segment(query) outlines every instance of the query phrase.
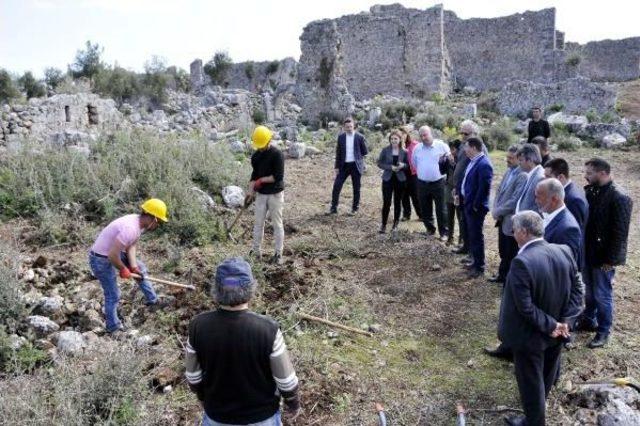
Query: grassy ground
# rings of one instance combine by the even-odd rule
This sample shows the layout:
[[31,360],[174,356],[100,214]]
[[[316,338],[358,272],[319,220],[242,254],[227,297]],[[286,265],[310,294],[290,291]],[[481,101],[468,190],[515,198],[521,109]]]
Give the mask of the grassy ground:
[[[281,323],[300,378],[305,412],[298,425],[376,425],[373,402],[381,402],[387,410],[390,424],[454,425],[456,400],[470,409],[468,424],[501,424],[501,414],[491,410],[520,407],[511,365],[485,357],[481,348],[496,343],[496,327],[501,287],[479,279],[467,281],[455,255],[445,245],[421,235],[422,224],[414,220],[401,223],[397,236],[378,235],[381,198],[379,171],[372,165],[364,176],[361,213],[354,217],[346,216],[351,199],[351,184],[344,185],[339,216],[326,216],[333,176],[332,159],[329,155],[286,162],[286,265],[279,267],[255,264],[255,273],[261,285],[254,309],[274,316]],[[612,342],[609,347],[594,352],[583,347],[589,336],[578,336],[579,348],[569,352],[561,382],[551,395],[548,409],[551,424],[568,424],[572,408],[566,405],[566,392],[583,380],[619,376],[640,376],[640,366],[633,354],[640,346],[640,327],[637,322],[640,270],[637,207],[634,212],[627,267],[621,268],[615,281],[617,314]],[[161,240],[145,241],[141,255],[159,275],[198,285],[198,293],[178,296],[178,306],[156,316],[136,317],[136,304],[125,301],[125,311],[143,331],[162,331],[161,344],[171,348],[177,359],[172,368],[180,370],[178,336],[184,336],[189,318],[212,305],[206,293],[206,282],[218,261],[226,256],[247,254],[252,218],[247,214],[233,234],[238,241],[185,250],[168,246]],[[629,191],[637,202],[640,191],[640,153],[634,152],[583,150],[566,154],[579,185],[584,182],[581,171],[584,160],[598,153],[612,162],[615,180]],[[200,410],[182,382],[171,395],[156,394],[173,423],[192,424]],[[380,328],[371,338],[304,322],[296,314],[299,310],[358,328]],[[80,268],[84,268],[86,247],[42,249],[51,257],[70,258]],[[498,265],[496,232],[490,219],[485,222],[489,271],[494,272]],[[495,186],[505,169],[502,152],[491,154],[496,170]]]

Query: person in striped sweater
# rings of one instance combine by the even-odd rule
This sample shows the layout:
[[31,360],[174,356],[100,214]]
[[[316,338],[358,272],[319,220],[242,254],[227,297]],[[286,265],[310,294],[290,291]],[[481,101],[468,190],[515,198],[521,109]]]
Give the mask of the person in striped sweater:
[[274,426],[281,425],[280,403],[283,398],[286,409],[286,417],[290,420],[297,418],[301,411],[298,379],[288,353],[282,332],[274,319],[250,311],[249,306],[256,284],[249,264],[241,257],[227,259],[218,266],[212,291],[219,305],[218,309],[202,313],[193,318],[190,324],[185,356],[186,378],[191,389],[196,393],[204,408],[203,426],[228,426],[235,425]]

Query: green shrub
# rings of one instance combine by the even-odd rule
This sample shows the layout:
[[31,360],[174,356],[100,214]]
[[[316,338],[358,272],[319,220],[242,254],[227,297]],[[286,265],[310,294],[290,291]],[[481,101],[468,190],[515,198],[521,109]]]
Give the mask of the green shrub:
[[[123,133],[112,139],[102,139],[95,143],[91,157],[87,158],[66,150],[39,146],[37,151],[27,143],[22,150],[8,155],[0,164],[0,216],[7,217],[19,216],[37,218],[48,212],[60,213],[66,204],[78,204],[80,213],[89,220],[104,222],[119,214],[136,211],[141,200],[152,196],[163,199],[169,207],[171,221],[162,229],[186,244],[203,244],[207,241],[222,238],[220,219],[203,208],[199,200],[190,189],[195,185],[210,193],[218,193],[224,185],[243,183],[247,177],[247,169],[239,166],[226,144],[209,144],[206,140],[198,139],[183,142],[171,137],[164,138],[139,132],[129,134]],[[54,228],[53,238],[62,234]]]
[[27,99],[35,97],[42,97],[46,95],[46,90],[43,84],[35,79],[33,75],[30,71],[26,71],[18,80],[18,83],[26,95]]
[[558,150],[563,151],[575,151],[579,149],[582,145],[582,141],[576,137],[568,134],[554,134],[551,139],[551,142],[555,144]]
[[94,91],[103,96],[112,98],[118,103],[128,102],[140,96],[142,92],[141,84],[135,72],[127,70],[121,67],[117,66],[113,68],[104,68],[95,76],[94,83]]
[[444,97],[441,93],[437,92],[433,92],[431,96],[431,100],[437,105],[442,105],[444,102]]
[[245,77],[246,75],[247,79],[251,80],[254,78],[255,74],[254,67],[254,63],[252,62],[247,62],[244,67]]
[[570,66],[575,67],[579,65],[582,59],[581,55],[578,53],[573,53],[567,57],[565,63]]
[[59,69],[51,67],[49,67],[44,70],[44,80],[47,85],[53,89],[55,89],[64,81],[65,75],[63,71]]
[[85,50],[78,50],[73,64],[70,65],[69,68],[74,78],[85,77],[92,80],[104,67],[101,57],[104,49],[97,44],[92,44],[91,41],[86,41]]
[[252,113],[252,120],[257,124],[262,124],[265,122],[266,118],[265,113],[259,108],[254,108],[253,112]]
[[228,76],[230,70],[233,64],[232,60],[226,52],[216,52],[211,60],[205,64],[203,69],[205,73],[209,76],[214,84],[219,85],[223,85]]
[[18,89],[17,89],[11,76],[8,71],[0,68],[0,102],[4,103],[9,101],[20,96]]
[[394,126],[405,124],[413,119],[416,114],[416,107],[408,103],[402,102],[396,102],[385,105],[382,113],[392,121]]
[[0,327],[4,327],[7,330],[13,331],[18,323],[25,313],[25,305],[20,293],[21,285],[17,276],[17,263],[15,260],[15,253],[11,252],[4,244],[0,248]]
[[506,150],[508,147],[517,142],[518,139],[512,130],[512,126],[510,120],[504,119],[486,128],[481,131],[481,137],[490,151],[495,149],[502,150]]
[[599,114],[592,108],[588,110],[585,115],[588,120],[591,123],[600,121],[599,120]]
[[149,367],[148,354],[134,350],[127,344],[119,343],[118,345],[104,346],[99,353],[89,353],[97,361],[88,367],[86,362],[80,363],[77,359],[63,357],[57,362],[55,367],[47,371],[40,370],[30,376],[18,376],[0,382],[0,391],[4,397],[0,399],[0,424],[9,424],[100,425],[135,424],[146,423],[143,419],[146,405],[151,403],[152,391],[146,384],[150,382],[147,371]]
[[418,128],[424,125],[428,125],[429,127],[441,130],[446,126],[446,119],[444,115],[438,111],[430,109],[426,112],[417,114],[414,119],[414,123],[417,129]]
[[499,114],[497,102],[497,94],[490,92],[482,92],[477,101],[477,105],[480,115],[483,111],[490,112],[495,114]]
[[559,112],[563,110],[564,110],[564,104],[560,103],[554,103],[547,108],[548,111],[553,112]]
[[607,111],[600,116],[600,121],[603,123],[609,123],[607,124],[615,123],[619,121],[619,118],[616,113],[615,113],[611,111]]
[[279,68],[280,62],[276,60],[272,61],[266,66],[265,73],[268,75],[275,73]]

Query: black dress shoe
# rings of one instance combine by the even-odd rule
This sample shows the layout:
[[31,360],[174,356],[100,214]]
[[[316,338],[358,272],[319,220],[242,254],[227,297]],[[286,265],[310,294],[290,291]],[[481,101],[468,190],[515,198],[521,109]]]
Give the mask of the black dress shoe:
[[484,271],[482,271],[475,269],[472,268],[468,273],[467,276],[468,279],[474,279],[484,277]]
[[483,348],[483,350],[486,355],[499,359],[510,361],[513,361],[513,355],[511,351],[500,344],[496,349]]
[[525,426],[527,425],[526,418],[523,414],[518,416],[514,416],[506,417],[504,419],[506,425],[513,426]]
[[596,332],[597,330],[597,326],[588,320],[586,319],[580,319],[577,323],[575,327],[575,331],[590,332]]
[[494,283],[504,283],[505,281],[506,280],[502,277],[498,275],[491,276],[493,277],[488,278],[488,281]]
[[465,255],[469,253],[469,252],[466,248],[462,247],[452,250],[452,252],[456,254],[461,254]]
[[329,212],[327,213],[330,215],[335,215],[339,212],[337,212],[337,208],[330,208]]
[[608,343],[609,339],[609,334],[605,333],[596,333],[596,335],[593,339],[587,346],[587,347],[591,349],[603,347]]

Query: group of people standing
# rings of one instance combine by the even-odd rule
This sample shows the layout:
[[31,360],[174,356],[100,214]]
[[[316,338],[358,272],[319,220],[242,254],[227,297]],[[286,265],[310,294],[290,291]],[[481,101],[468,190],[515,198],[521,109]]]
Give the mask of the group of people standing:
[[[379,233],[386,233],[391,204],[394,208],[392,230],[396,229],[400,220],[410,219],[412,204],[429,237],[437,233],[441,241],[452,245],[456,221],[459,228],[459,246],[452,251],[467,256],[460,261],[468,271],[469,279],[484,276],[486,265],[483,227],[486,216],[490,212],[498,232],[499,268],[487,281],[504,284],[498,330],[502,342],[497,349],[484,349],[488,355],[513,360],[525,416],[506,419],[508,424],[544,425],[545,419],[545,399],[560,375],[560,357],[562,348],[573,344],[573,331],[592,331],[596,333],[587,346],[595,349],[607,345],[613,321],[613,286],[616,266],[624,264],[633,201],[612,181],[610,164],[600,158],[593,158],[584,163],[584,174],[587,184],[583,191],[570,178],[568,162],[562,158],[552,158],[549,146],[550,128],[539,107],[533,107],[527,142],[509,147],[506,153],[507,168],[490,205],[490,194],[494,171],[477,124],[471,120],[464,120],[459,127],[460,138],[448,143],[434,138],[430,128],[424,125],[418,129],[419,141],[414,141],[406,128],[391,131],[388,137],[389,144],[379,154],[377,165],[382,171],[382,218]],[[335,168],[336,174],[330,213],[337,213],[339,193],[347,176],[352,175],[354,187],[353,215],[358,212],[361,178],[367,149],[364,137],[354,131],[353,120],[346,119],[344,134],[338,137]]]

